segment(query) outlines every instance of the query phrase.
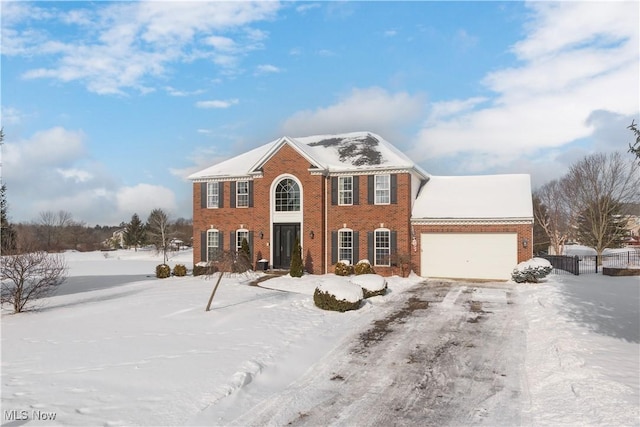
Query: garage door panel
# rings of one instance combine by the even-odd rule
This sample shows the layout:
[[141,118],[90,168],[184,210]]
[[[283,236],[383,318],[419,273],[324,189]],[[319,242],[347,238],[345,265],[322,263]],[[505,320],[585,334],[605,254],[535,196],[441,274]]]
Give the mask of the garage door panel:
[[471,279],[495,279],[506,280],[517,263],[517,233],[422,233],[421,238],[421,274],[426,277],[466,278]]

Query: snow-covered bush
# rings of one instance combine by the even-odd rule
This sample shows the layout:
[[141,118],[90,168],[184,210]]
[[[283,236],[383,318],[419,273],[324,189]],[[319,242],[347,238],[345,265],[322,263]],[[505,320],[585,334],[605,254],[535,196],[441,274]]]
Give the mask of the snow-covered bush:
[[322,309],[343,312],[350,310],[354,310],[360,307],[363,296],[363,289],[358,285],[353,283],[352,282],[325,282],[316,287],[314,294],[314,301],[315,305]]
[[218,269],[216,266],[210,265],[206,262],[198,262],[198,263],[194,265],[193,272],[193,276],[208,275],[210,275],[218,271]]
[[374,274],[375,272],[369,261],[365,259],[366,260],[360,260],[355,266],[354,270],[356,275],[369,274]]
[[551,264],[548,260],[541,258],[534,258],[520,263],[519,263],[513,271],[511,276],[513,281],[520,283],[537,283],[543,278],[550,274],[553,268]]
[[166,278],[170,277],[171,273],[171,269],[169,265],[165,264],[158,264],[156,268],[156,277],[159,278]]
[[186,276],[187,272],[187,269],[185,265],[181,264],[176,264],[174,267],[173,271],[173,275],[179,277]]
[[384,277],[376,274],[363,274],[354,276],[350,279],[352,283],[359,285],[362,289],[364,298],[369,298],[374,296],[383,295],[386,293],[387,287],[387,283]]
[[350,265],[349,261],[344,260],[337,263],[335,269],[335,274],[339,276],[348,276],[352,274],[354,269],[352,265]]

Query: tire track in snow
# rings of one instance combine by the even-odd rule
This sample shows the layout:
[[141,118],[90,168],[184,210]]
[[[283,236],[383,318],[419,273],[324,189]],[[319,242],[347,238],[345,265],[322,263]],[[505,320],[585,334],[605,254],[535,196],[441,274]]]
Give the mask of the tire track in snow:
[[509,358],[522,357],[523,326],[507,296],[508,285],[481,285],[429,282],[408,291],[405,298],[390,304],[383,318],[375,321],[369,329],[346,340],[283,392],[265,401],[234,421],[233,425],[334,425],[338,426],[397,425],[450,425],[471,424],[504,425],[519,424],[520,418],[521,363],[515,363]]

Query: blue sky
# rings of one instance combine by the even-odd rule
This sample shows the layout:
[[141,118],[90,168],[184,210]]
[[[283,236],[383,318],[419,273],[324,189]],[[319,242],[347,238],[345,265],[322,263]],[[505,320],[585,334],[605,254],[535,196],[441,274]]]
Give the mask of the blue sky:
[[153,208],[164,208],[173,218],[192,217],[190,173],[283,136],[300,136],[365,130],[375,132],[408,154],[429,173],[436,175],[530,173],[535,186],[562,175],[571,163],[594,151],[626,151],[632,135],[626,127],[640,115],[638,2],[226,2],[2,2],[2,76],[1,121],[5,135],[2,156],[2,180],[7,186],[10,221],[36,221],[40,212],[65,210],[88,225],[127,222],[135,211],[144,219]]

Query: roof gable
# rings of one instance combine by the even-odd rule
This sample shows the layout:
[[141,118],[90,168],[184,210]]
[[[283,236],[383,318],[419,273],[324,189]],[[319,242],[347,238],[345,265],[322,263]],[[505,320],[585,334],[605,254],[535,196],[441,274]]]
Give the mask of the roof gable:
[[268,160],[272,158],[284,145],[288,145],[291,147],[303,157],[314,167],[324,169],[324,167],[318,160],[314,158],[313,154],[309,152],[308,147],[289,137],[282,137],[274,142],[270,149],[249,168],[249,172],[252,172],[260,170]]

